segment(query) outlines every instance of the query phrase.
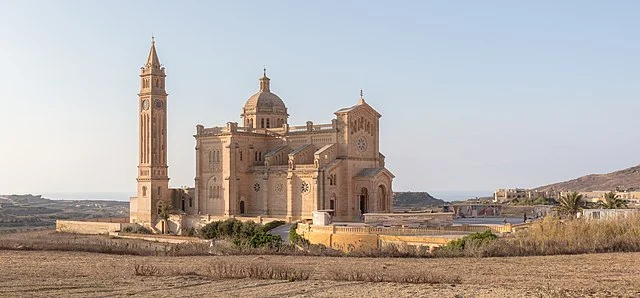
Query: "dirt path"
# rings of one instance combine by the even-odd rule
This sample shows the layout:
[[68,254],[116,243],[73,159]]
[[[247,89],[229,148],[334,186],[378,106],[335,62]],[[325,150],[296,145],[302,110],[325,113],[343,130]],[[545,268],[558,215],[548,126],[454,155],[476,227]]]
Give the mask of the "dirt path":
[[[181,257],[142,257],[73,252],[0,251],[0,297],[40,296],[91,297],[117,296],[190,297],[198,296],[219,297],[447,297],[570,297],[640,297],[640,253],[628,253],[564,256],[472,259],[423,259],[345,258],[275,256]],[[283,281],[244,279],[240,280],[213,280],[202,275],[216,259],[241,264],[257,263],[286,264],[313,271],[310,280],[291,282]],[[354,268],[364,268],[381,271],[389,274],[418,270],[445,277],[459,277],[460,284],[412,284],[356,282],[339,282],[327,280],[333,270],[350,270]],[[168,276],[135,276],[134,264],[151,264]]]

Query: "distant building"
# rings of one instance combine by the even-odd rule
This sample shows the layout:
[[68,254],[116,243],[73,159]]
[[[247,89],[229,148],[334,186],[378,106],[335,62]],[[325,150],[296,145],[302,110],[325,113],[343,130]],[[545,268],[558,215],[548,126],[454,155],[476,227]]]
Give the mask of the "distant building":
[[625,218],[634,214],[639,210],[633,209],[582,209],[582,218],[589,220],[605,220],[614,219]]
[[447,210],[443,212],[448,212],[453,211],[455,217],[460,218],[490,217],[502,217],[502,205],[498,204],[488,205],[490,204],[455,204],[452,206],[447,206]]
[[548,191],[540,192],[542,191],[531,190],[520,188],[512,188],[508,189],[497,189],[494,193],[494,197],[493,202],[498,203],[512,202],[515,198],[519,201],[524,200],[534,200],[538,198],[557,198],[557,193],[552,191]]

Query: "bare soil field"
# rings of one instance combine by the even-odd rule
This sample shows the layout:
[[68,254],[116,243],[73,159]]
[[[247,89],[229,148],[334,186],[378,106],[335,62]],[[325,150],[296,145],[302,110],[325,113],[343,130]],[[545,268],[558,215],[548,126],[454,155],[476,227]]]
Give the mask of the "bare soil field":
[[[430,297],[640,297],[640,253],[622,253],[534,257],[423,259],[283,256],[206,256],[182,257],[129,256],[79,252],[0,250],[0,297],[117,297],[121,296],[158,297]],[[310,279],[302,281],[292,281],[248,279],[218,280],[205,276],[209,266],[221,260],[236,264],[249,264],[288,265],[311,272]],[[458,280],[454,283],[418,284],[379,282],[348,282],[331,280],[333,272],[355,269],[378,271],[391,274],[402,272],[422,272],[439,276],[446,280]],[[135,264],[153,265],[159,271],[152,276],[135,275]]]

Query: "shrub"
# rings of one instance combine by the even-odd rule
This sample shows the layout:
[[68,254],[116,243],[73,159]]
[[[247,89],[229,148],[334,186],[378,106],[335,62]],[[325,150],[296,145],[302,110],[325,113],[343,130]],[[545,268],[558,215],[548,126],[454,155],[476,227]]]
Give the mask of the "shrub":
[[212,266],[208,268],[208,276],[218,279],[237,279],[250,278],[263,279],[286,280],[290,281],[305,280],[309,279],[311,273],[308,271],[290,267],[283,265],[278,265],[259,263],[245,265],[227,262],[217,262],[212,264]]
[[413,271],[409,272],[379,271],[381,270],[332,270],[330,273],[330,279],[337,281],[354,281],[377,282],[413,283],[414,284],[458,284],[462,282],[458,276],[449,277],[437,275],[427,272],[417,272]]
[[273,235],[260,231],[252,236],[249,241],[249,244],[254,248],[263,247],[267,247],[272,248],[279,247],[283,242],[282,238],[278,235]]
[[151,265],[144,265],[136,264],[135,263],[134,268],[135,275],[142,276],[155,276],[159,274],[159,270],[158,268]]
[[149,229],[143,226],[134,226],[136,227],[127,226],[122,229],[122,232],[127,233],[149,234],[152,234],[152,231]]
[[207,239],[211,239],[218,238],[218,225],[222,222],[220,221],[213,221],[215,222],[211,222],[200,228],[200,230],[198,234],[201,238]]
[[289,240],[292,244],[309,246],[308,245],[310,244],[309,241],[302,237],[301,235],[297,234],[297,223],[293,225],[292,226],[289,231]]
[[192,228],[187,229],[186,234],[186,236],[190,237],[194,237],[197,236],[197,231],[194,227],[190,227]]
[[465,236],[460,239],[454,240],[450,242],[446,245],[442,247],[442,249],[459,250],[465,249],[465,245],[471,245],[471,243],[477,244],[480,243],[480,244],[491,241],[497,239],[497,236],[493,234],[490,230],[485,230],[487,231],[470,234]]
[[275,228],[286,224],[286,222],[281,220],[275,220],[277,221],[272,221],[268,223],[264,224],[263,228],[261,229],[265,232],[267,232]]

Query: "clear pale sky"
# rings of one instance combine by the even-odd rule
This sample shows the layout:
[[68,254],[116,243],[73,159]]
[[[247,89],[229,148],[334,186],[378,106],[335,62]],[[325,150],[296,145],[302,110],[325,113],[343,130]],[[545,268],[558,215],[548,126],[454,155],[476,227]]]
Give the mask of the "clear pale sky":
[[387,167],[396,175],[394,190],[432,191],[491,190],[500,187],[531,187],[592,173],[608,172],[640,163],[640,40],[640,1],[384,1],[0,1],[0,193],[77,192],[135,192],[137,152],[138,71],[144,63],[154,34],[159,56],[167,70],[169,172],[172,186],[193,185],[195,125],[216,126],[237,120],[247,98],[256,91],[263,66],[267,67],[273,90],[288,105],[292,125],[302,125],[306,121],[329,122],[337,109],[355,104],[362,87],[367,101],[381,113],[381,151],[387,156]]

